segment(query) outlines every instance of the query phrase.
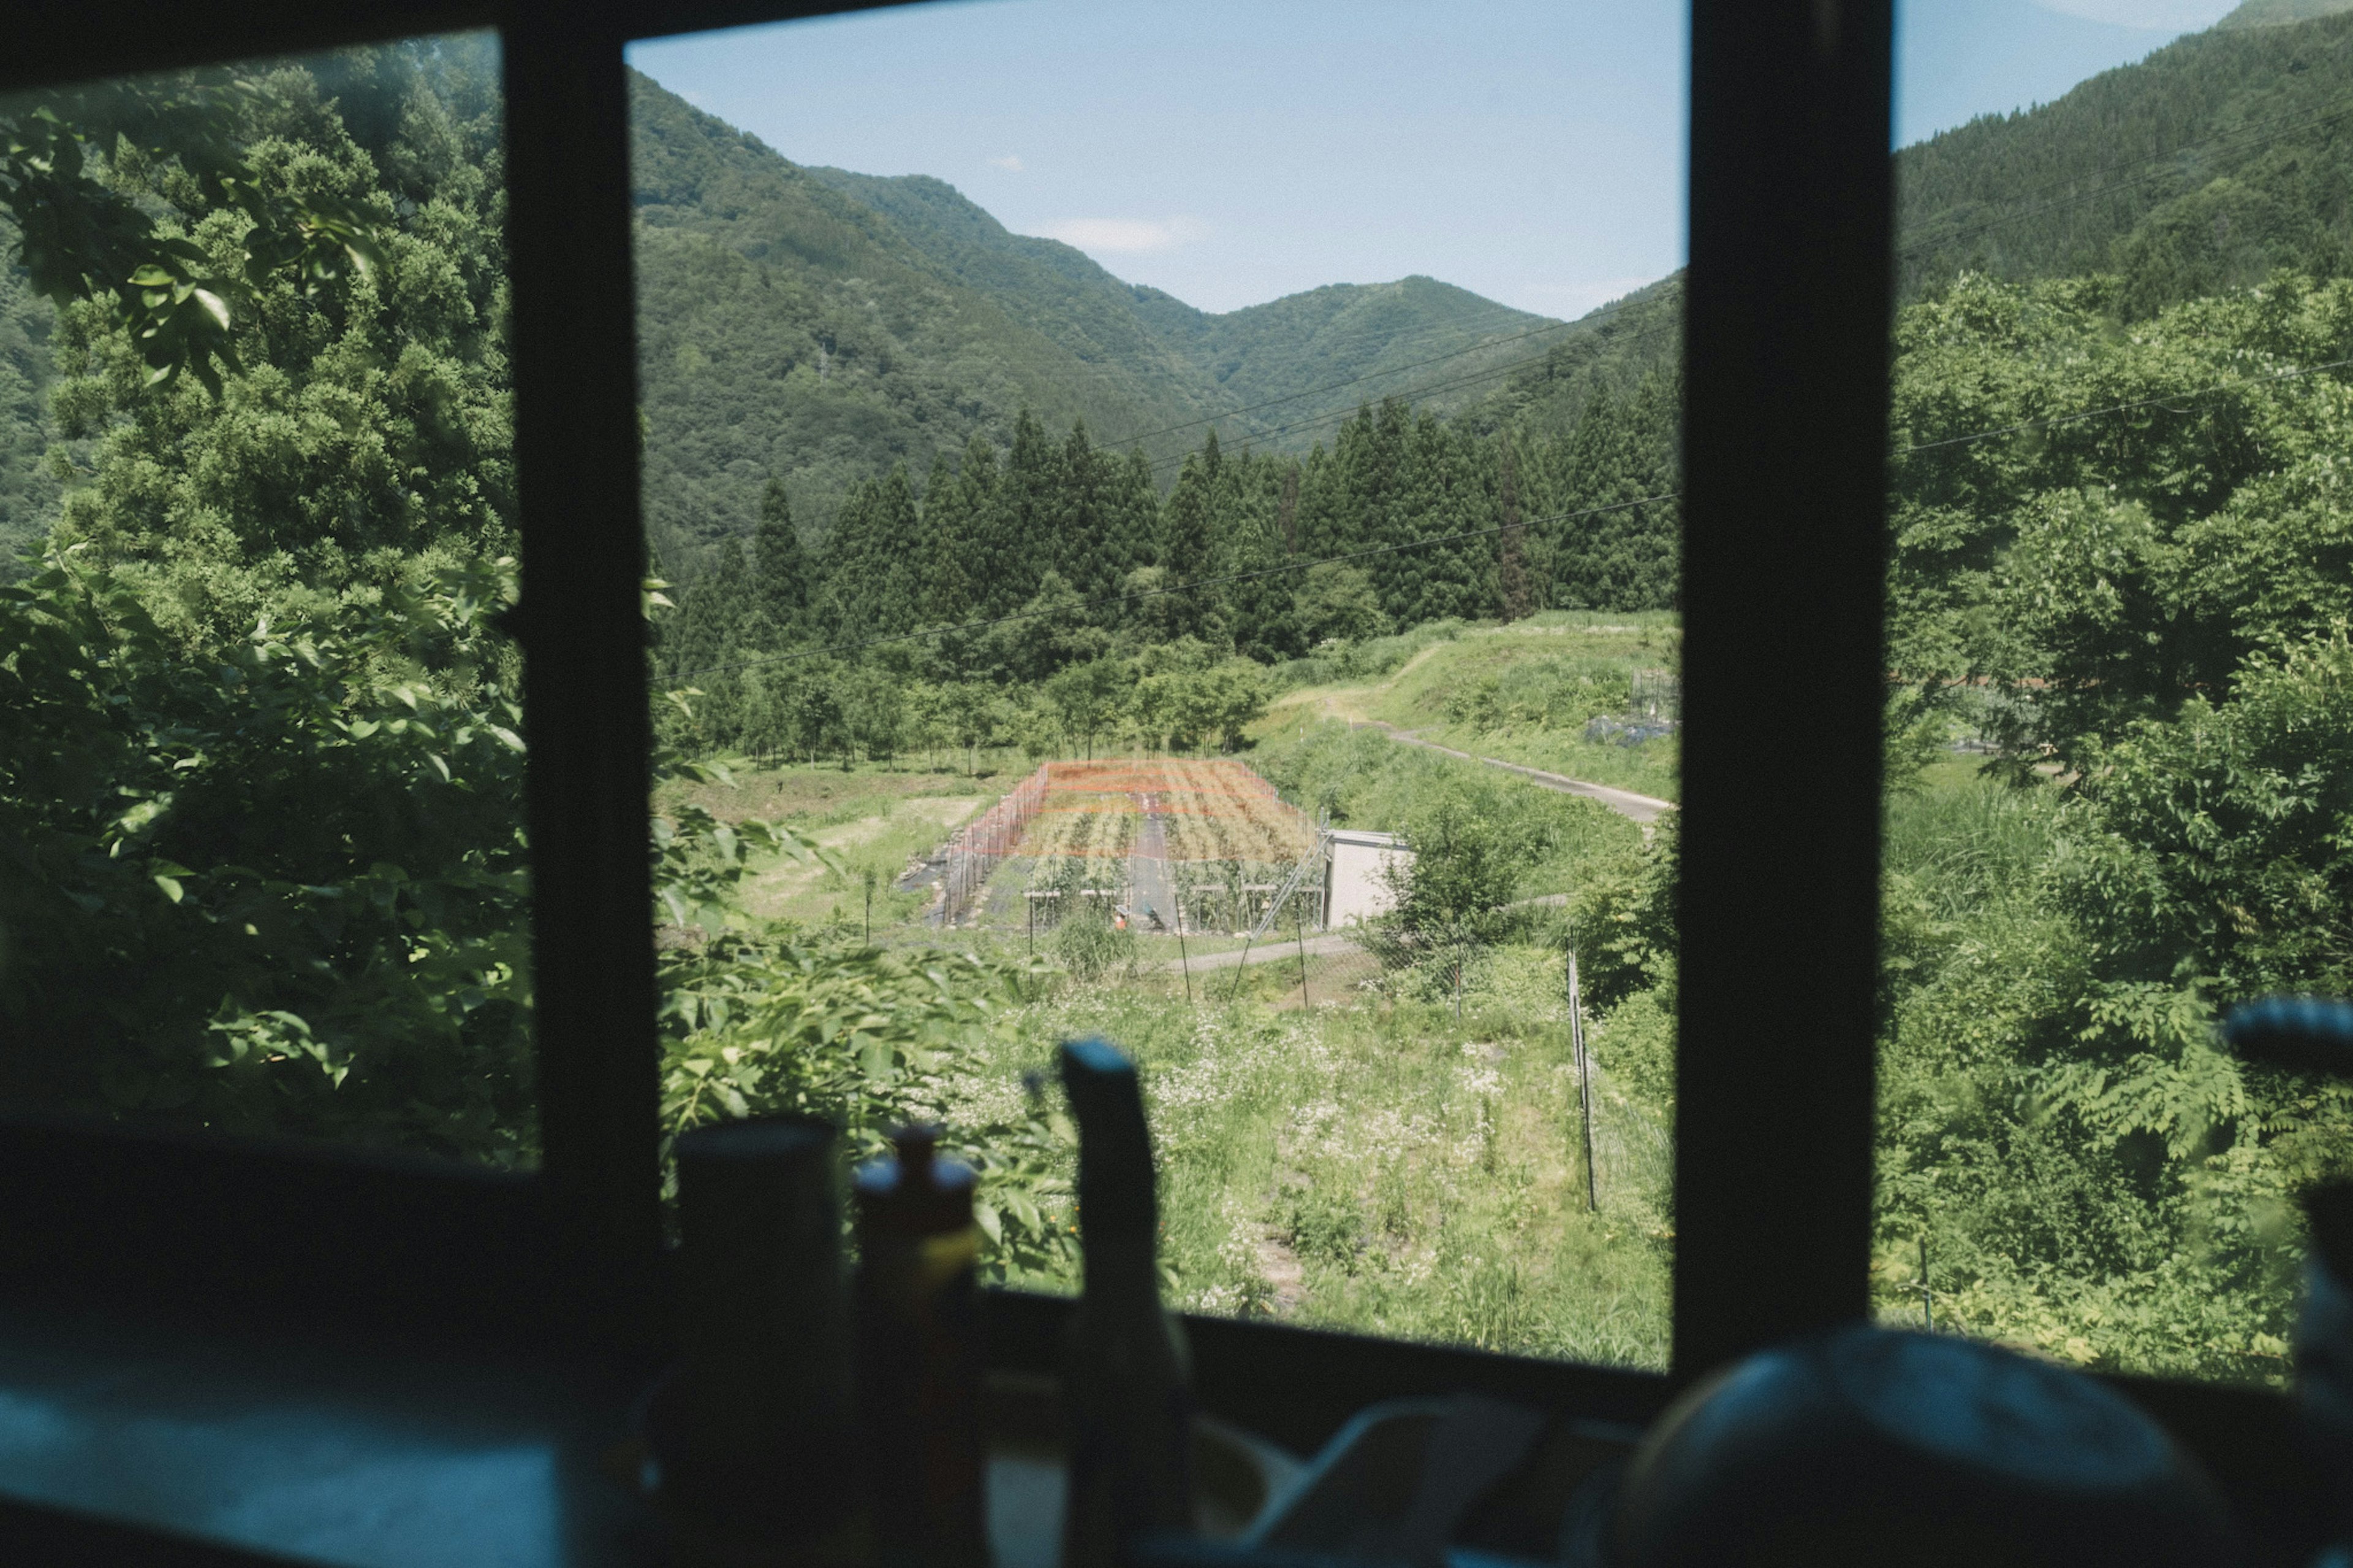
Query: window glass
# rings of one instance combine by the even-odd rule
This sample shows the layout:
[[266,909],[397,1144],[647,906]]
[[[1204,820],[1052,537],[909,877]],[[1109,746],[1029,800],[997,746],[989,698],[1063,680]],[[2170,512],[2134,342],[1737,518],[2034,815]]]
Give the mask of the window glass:
[[2353,16],[2245,6],[2214,27],[2175,37],[2020,8],[1913,5],[1904,13],[1896,342],[1894,371],[1881,1110],[1874,1292],[1883,1317],[2013,1343],[2092,1369],[2281,1384],[2302,1248],[2295,1194],[2348,1169],[2353,1121],[2341,1088],[2234,1058],[2214,1028],[2230,1005],[2270,993],[2348,991],[2347,781],[2353,779],[2352,534],[2339,488],[2348,439],[2353,320],[2343,205],[2326,189],[2346,161],[2341,103],[2353,80]]
[[1684,26],[1681,6],[1148,6],[1021,0],[982,7],[924,7],[635,45],[630,53],[646,515],[654,568],[666,1125],[799,1105],[842,1116],[863,1150],[897,1119],[934,1118],[982,1168],[989,1277],[1038,1289],[1075,1287],[1071,1134],[1043,1069],[1059,1037],[1103,1033],[1142,1062],[1159,1150],[1170,1299],[1188,1309],[1660,1367],[1667,1359],[1680,622],[1677,605]]
[[498,627],[516,584],[499,62],[494,38],[465,35],[92,84],[0,99],[0,1094],[16,1102],[220,1131],[353,1141],[513,1165],[533,1159],[528,933],[517,650]]

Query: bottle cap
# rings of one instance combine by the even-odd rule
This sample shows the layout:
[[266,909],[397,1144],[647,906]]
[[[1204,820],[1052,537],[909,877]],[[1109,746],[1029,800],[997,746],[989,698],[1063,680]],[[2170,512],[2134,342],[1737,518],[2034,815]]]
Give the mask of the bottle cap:
[[958,1231],[974,1225],[975,1171],[964,1163],[936,1158],[939,1128],[915,1124],[892,1133],[893,1153],[863,1163],[855,1172],[854,1185],[860,1226],[871,1232],[916,1237]]

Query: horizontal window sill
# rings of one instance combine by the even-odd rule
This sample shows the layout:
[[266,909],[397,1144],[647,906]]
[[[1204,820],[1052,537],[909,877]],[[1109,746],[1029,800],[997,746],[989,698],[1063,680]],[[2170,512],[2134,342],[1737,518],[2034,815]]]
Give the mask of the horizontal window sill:
[[[658,1521],[615,1471],[647,1368],[550,1363],[502,1352],[400,1347],[256,1319],[234,1330],[46,1306],[0,1306],[0,1556],[13,1562],[202,1564],[295,1562],[359,1568],[495,1564],[500,1568],[619,1568],[659,1560]],[[1203,1408],[1302,1454],[1313,1453],[1356,1411],[1378,1398],[1471,1389],[1609,1420],[1646,1422],[1672,1394],[1666,1377],[1223,1320],[1187,1319]],[[2261,1560],[2287,1562],[2316,1534],[2316,1503],[2283,1399],[2181,1384],[2120,1384],[2204,1457],[2264,1541]],[[992,1365],[1009,1372],[1051,1372],[1070,1305],[1060,1299],[992,1291],[984,1300]]]

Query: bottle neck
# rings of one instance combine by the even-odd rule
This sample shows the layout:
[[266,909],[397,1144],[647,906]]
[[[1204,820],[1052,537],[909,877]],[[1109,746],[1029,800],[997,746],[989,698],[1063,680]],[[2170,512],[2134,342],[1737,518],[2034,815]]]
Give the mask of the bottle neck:
[[1089,1300],[1127,1300],[1141,1297],[1157,1300],[1159,1281],[1156,1254],[1150,1234],[1137,1236],[1124,1233],[1103,1237],[1090,1232],[1083,1236],[1083,1287]]

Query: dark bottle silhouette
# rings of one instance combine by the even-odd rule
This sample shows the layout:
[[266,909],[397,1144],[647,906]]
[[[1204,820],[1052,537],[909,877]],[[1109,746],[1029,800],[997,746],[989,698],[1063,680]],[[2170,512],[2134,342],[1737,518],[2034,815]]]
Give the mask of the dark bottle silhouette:
[[988,1554],[984,1500],[985,1456],[981,1426],[982,1362],[974,1295],[979,1237],[974,1210],[975,1172],[964,1163],[935,1159],[936,1129],[913,1126],[894,1134],[895,1153],[861,1164],[853,1179],[860,1261],[856,1299],[860,1400],[877,1542],[884,1563],[921,1563],[944,1568],[987,1568]]
[[1189,1363],[1180,1331],[1159,1300],[1156,1251],[1157,1221],[1152,1154],[1135,1068],[1120,1051],[1099,1038],[1064,1043],[1060,1066],[1080,1133],[1079,1216],[1084,1259],[1083,1293],[1067,1343],[1064,1394],[1069,1447],[1069,1483],[1061,1560],[1064,1568],[1108,1568],[1122,1561],[1124,1544],[1140,1532],[1190,1530],[1192,1522]]
[[724,1123],[688,1131],[677,1140],[681,1241],[680,1309],[681,1363],[648,1431],[662,1468],[664,1490],[674,1505],[733,1535],[810,1544],[813,1556],[851,1552],[865,1528],[854,1460],[848,1299],[843,1269],[836,1128],[817,1118],[786,1116]]

